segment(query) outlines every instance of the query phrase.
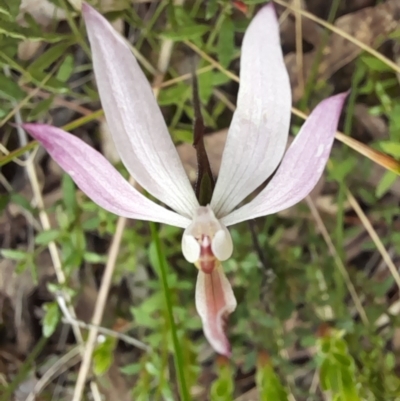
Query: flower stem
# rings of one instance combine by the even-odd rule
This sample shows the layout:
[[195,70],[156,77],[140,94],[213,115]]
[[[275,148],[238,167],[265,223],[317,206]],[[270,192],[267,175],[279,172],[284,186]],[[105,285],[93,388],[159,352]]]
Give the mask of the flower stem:
[[174,349],[174,356],[175,368],[177,372],[180,392],[182,401],[190,401],[190,398],[186,382],[184,371],[184,366],[182,350],[178,338],[176,325],[174,319],[172,301],[168,284],[167,271],[167,263],[163,254],[161,243],[155,223],[151,222],[150,223],[152,239],[155,245],[158,264],[158,271],[162,282],[169,323],[171,330]]

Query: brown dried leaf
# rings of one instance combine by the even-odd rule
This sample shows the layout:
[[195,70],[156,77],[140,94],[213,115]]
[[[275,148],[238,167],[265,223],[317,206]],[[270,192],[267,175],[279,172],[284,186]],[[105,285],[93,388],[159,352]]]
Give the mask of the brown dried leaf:
[[[397,0],[390,0],[374,7],[365,8],[354,13],[343,16],[336,21],[335,26],[349,34],[360,41],[372,47],[376,46],[376,40],[381,36],[385,37],[399,27],[400,18],[400,2]],[[339,35],[332,35],[329,45],[325,53],[327,57],[325,62],[321,66],[320,74],[324,77],[329,77],[340,68],[354,59],[360,54],[361,50],[358,46]]]
[[[398,28],[400,20],[400,2],[397,0],[390,0],[374,7],[369,7],[350,14],[345,15],[337,19],[334,25],[355,38],[369,46],[376,47],[376,42],[379,37],[385,37]],[[339,35],[332,33],[328,44],[324,50],[324,55],[319,67],[318,80],[324,80],[328,79],[338,70],[355,59],[362,51],[358,46]],[[293,99],[296,103],[303,95],[302,90],[299,86],[295,53],[290,53],[284,57],[289,72],[293,93]],[[314,50],[303,55],[303,60],[305,79],[307,79],[317,51],[315,48]]]

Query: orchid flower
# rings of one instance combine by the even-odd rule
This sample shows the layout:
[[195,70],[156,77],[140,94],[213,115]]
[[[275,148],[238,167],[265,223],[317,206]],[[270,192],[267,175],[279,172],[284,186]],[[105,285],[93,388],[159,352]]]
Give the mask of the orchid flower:
[[[108,211],[127,218],[157,222],[183,228],[182,248],[183,256],[198,268],[195,302],[206,338],[219,354],[230,355],[230,347],[224,328],[226,318],[237,306],[231,286],[224,273],[221,263],[232,256],[233,245],[228,226],[261,216],[269,215],[290,207],[305,198],[317,183],[328,160],[346,94],[338,94],[323,101],[315,108],[286,152],[291,112],[291,89],[281,50],[278,21],[272,4],[264,6],[251,21],[243,39],[240,69],[240,84],[237,106],[228,134],[217,181],[209,204],[200,204],[182,165],[148,81],[126,43],[114,30],[107,20],[91,7],[84,3],[83,12],[93,57],[93,67],[104,112],[117,149],[127,170],[144,189],[169,208],[158,205],[131,186],[101,154],[76,137],[58,128],[43,124],[24,124],[24,128],[45,147],[54,160],[70,175],[80,189],[96,203]],[[265,188],[246,205],[238,207],[241,202],[267,180],[276,169],[276,173]]]

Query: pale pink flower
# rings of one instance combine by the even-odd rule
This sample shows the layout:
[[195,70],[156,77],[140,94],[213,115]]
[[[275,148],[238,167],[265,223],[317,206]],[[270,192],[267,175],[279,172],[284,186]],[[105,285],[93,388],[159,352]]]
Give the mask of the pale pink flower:
[[[329,156],[346,94],[339,94],[322,101],[313,111],[286,152],[291,112],[291,90],[280,44],[278,21],[272,4],[263,7],[250,23],[243,40],[240,69],[240,85],[236,110],[230,127],[214,192],[209,206],[200,206],[167,129],[165,122],[146,78],[126,43],[100,14],[88,5],[83,5],[83,13],[92,50],[94,71],[103,108],[117,149],[128,171],[145,190],[171,209],[156,204],[132,187],[101,154],[76,137],[55,127],[42,124],[25,124],[24,128],[46,148],[49,153],[73,179],[81,190],[96,203],[105,209],[120,216],[163,223],[183,228],[182,251],[185,258],[199,268],[196,289],[196,305],[207,339],[218,353],[230,355],[230,346],[224,332],[225,318],[236,308],[236,300],[220,262],[228,259],[233,251],[232,240],[227,227],[240,222],[278,212],[299,202],[309,194],[321,176]],[[243,206],[237,206],[270,176],[276,169],[276,173],[265,188],[251,201]]]

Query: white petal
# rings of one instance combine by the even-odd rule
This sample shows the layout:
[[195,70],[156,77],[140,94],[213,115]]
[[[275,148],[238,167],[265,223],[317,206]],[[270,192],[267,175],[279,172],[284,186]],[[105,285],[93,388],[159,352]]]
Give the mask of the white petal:
[[201,250],[199,242],[195,239],[192,235],[184,233],[182,239],[182,251],[183,255],[188,262],[193,263],[197,262],[199,259]]
[[290,207],[302,200],[312,191],[322,174],[329,157],[341,112],[347,93],[342,93],[326,99],[315,108],[306,121],[285,155],[277,172],[265,189],[259,193],[254,200],[223,218],[222,223],[229,225],[261,216],[272,214]]
[[23,127],[27,132],[41,143],[52,157],[71,177],[82,191],[97,204],[107,210],[120,216],[130,218],[164,223],[185,228],[189,225],[190,220],[156,204],[144,196],[126,181],[112,165],[97,151],[75,136],[53,126],[42,124],[24,124]]
[[231,236],[227,228],[222,225],[222,229],[217,231],[212,241],[211,248],[213,253],[218,260],[224,261],[230,258],[233,252],[233,244]]
[[181,214],[190,217],[198,204],[197,200],[167,129],[165,122],[146,78],[129,48],[104,17],[88,5],[84,3],[82,8],[91,47],[93,59],[93,66],[102,104],[115,144],[123,162],[131,174],[141,186],[154,196]]
[[207,339],[215,350],[222,355],[230,356],[230,346],[224,330],[227,316],[235,310],[237,303],[231,286],[224,273],[222,266],[220,264],[210,275],[199,271],[196,286],[196,308],[202,320],[204,333]]
[[280,43],[279,26],[272,2],[260,10],[250,24],[245,34],[242,46],[240,73],[240,85],[236,110],[229,131],[223,155],[221,167],[211,203],[212,208],[218,218],[226,215],[248,195],[264,182],[276,168],[283,155],[287,141],[291,111],[291,89],[288,75],[284,62]]

